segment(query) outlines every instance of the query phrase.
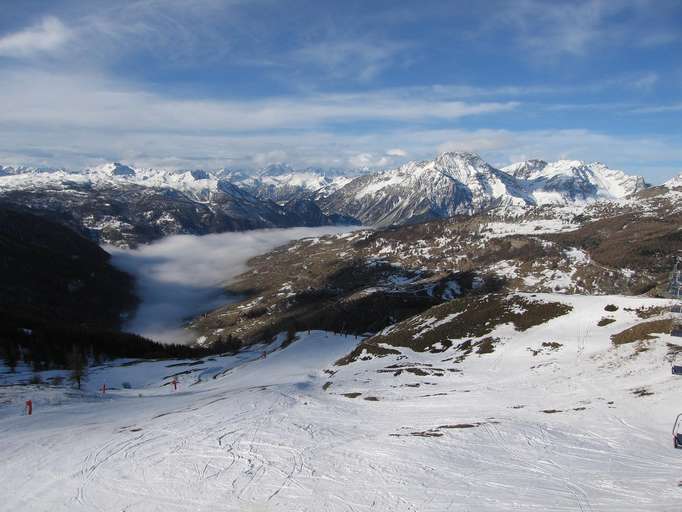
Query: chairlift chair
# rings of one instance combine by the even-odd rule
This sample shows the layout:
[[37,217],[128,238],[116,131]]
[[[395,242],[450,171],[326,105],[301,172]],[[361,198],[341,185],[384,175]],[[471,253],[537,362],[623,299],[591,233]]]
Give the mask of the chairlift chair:
[[682,413],[677,415],[672,431],[673,437],[674,448],[678,449],[682,449]]
[[682,304],[676,304],[670,307],[670,312],[671,328],[670,332],[671,336],[678,337],[682,337],[682,314],[679,313],[682,309]]
[[674,337],[682,337],[682,325],[681,325],[677,323],[673,323],[671,330],[670,335]]
[[680,292],[680,288],[675,288],[674,291],[671,287],[671,296],[678,300],[673,304],[669,308],[671,323],[671,328],[670,335],[676,337],[682,337],[682,302],[682,298]]

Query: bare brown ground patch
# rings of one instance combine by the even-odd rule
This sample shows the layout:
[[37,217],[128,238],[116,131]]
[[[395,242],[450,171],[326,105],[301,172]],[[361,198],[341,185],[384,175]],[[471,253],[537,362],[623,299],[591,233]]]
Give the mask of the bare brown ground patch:
[[643,322],[611,336],[612,343],[616,346],[641,341],[649,341],[657,338],[652,334],[664,334],[669,333],[672,326],[671,320],[667,319]]
[[362,395],[362,393],[358,392],[352,392],[348,393],[344,393],[342,396],[349,398],[356,398]]
[[654,392],[653,392],[649,390],[645,387],[640,387],[642,388],[637,388],[631,391],[633,392],[631,393],[638,397],[642,397],[654,395]]
[[528,350],[533,354],[531,355],[536,356],[540,354],[547,353],[559,350],[562,346],[564,345],[558,342],[543,342],[539,349],[534,349],[529,347]]
[[467,422],[447,424],[441,425],[437,427],[422,431],[416,431],[403,434],[401,433],[394,433],[389,435],[396,437],[414,436],[423,437],[441,437],[445,434],[441,431],[444,430],[471,429],[490,424],[499,424],[500,422],[492,419],[488,421]]

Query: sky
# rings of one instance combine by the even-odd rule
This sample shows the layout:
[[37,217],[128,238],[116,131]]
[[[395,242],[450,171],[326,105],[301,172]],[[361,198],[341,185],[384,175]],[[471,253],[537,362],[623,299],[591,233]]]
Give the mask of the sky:
[[659,183],[682,171],[682,3],[678,0],[552,0],[411,1],[135,0],[116,2],[96,0],[0,0],[0,165],[30,165],[79,168],[117,160],[133,165],[184,169],[205,168],[255,169],[279,161],[298,167],[388,169],[410,160],[428,159],[445,150],[475,151],[496,167],[529,158],[597,160]]

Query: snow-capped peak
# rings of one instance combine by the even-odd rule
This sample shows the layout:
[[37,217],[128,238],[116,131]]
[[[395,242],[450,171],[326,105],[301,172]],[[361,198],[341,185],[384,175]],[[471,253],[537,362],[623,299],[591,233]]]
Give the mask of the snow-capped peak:
[[619,199],[639,191],[647,187],[642,177],[630,175],[620,170],[611,169],[602,163],[598,162],[589,163],[579,160],[560,160],[550,163],[540,160],[530,160],[510,165],[501,169],[522,182],[527,191],[532,195],[538,204],[556,204],[585,203],[603,199],[608,200]]
[[678,188],[682,187],[682,173],[681,173],[676,176],[665,182],[663,185],[669,189]]
[[548,164],[546,161],[538,159],[533,159],[516,163],[509,166],[502,168],[503,171],[519,179],[528,179],[532,176],[542,171]]
[[419,219],[440,218],[458,214],[472,213],[499,206],[522,206],[533,204],[533,200],[511,176],[489,165],[475,153],[465,152],[446,152],[429,161],[409,162],[395,169],[359,177],[332,195],[326,205],[327,211],[337,211],[352,216],[370,224],[383,225],[413,221]]
[[466,183],[471,177],[481,173],[489,173],[495,170],[477,154],[469,152],[446,152],[438,155],[433,162],[433,168],[438,171],[459,181]]
[[283,163],[275,163],[269,165],[262,169],[257,173],[260,176],[279,176],[293,173],[294,169],[290,165]]
[[93,172],[106,174],[117,177],[128,177],[136,175],[136,171],[131,167],[127,165],[123,164],[119,162],[111,162],[113,163],[108,163],[97,166],[92,169]]
[[190,171],[190,175],[196,180],[203,180],[210,179],[211,176],[206,171],[202,170],[192,170],[194,171]]

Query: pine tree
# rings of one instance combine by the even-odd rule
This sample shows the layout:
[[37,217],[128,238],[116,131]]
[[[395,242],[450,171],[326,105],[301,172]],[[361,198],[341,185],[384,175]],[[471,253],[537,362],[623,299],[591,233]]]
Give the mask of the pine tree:
[[78,389],[81,389],[81,382],[86,376],[86,362],[81,352],[76,345],[73,345],[72,350],[69,356],[69,368],[71,372],[70,379],[77,384]]
[[19,352],[17,344],[14,341],[8,340],[4,342],[4,358],[7,365],[12,373],[15,372],[19,357]]

